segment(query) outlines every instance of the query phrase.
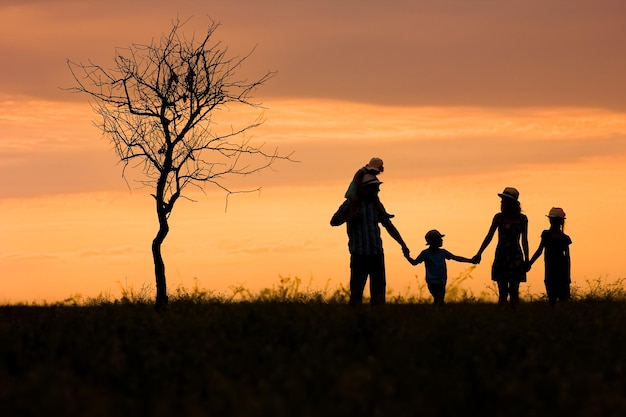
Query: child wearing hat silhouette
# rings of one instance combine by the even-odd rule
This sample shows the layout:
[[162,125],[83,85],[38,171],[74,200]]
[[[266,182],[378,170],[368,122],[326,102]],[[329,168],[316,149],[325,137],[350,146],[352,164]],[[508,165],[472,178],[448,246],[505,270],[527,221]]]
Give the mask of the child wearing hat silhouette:
[[570,237],[564,233],[565,212],[559,207],[553,207],[547,216],[549,218],[550,228],[541,232],[541,240],[539,246],[527,264],[527,270],[530,270],[533,264],[539,257],[545,249],[544,261],[545,267],[545,272],[544,281],[549,304],[554,306],[558,300],[567,302],[570,298],[571,270],[570,252],[569,247],[572,242]]
[[[377,177],[377,175],[383,172],[384,168],[382,159],[375,157],[370,159],[369,163],[357,170],[345,194],[346,199],[350,200],[350,204],[348,217],[353,219],[359,216],[358,209],[359,204],[363,191],[363,179],[365,175],[369,174]],[[388,214],[382,203],[378,199],[378,206],[380,214],[388,218],[393,218],[394,214]]]
[[519,287],[521,282],[526,282],[526,262],[529,258],[528,237],[528,217],[522,213],[519,198],[519,191],[513,187],[507,187],[498,195],[501,199],[501,211],[495,214],[486,236],[473,260],[480,262],[483,252],[490,243],[497,230],[498,234],[498,241],[492,266],[491,279],[497,283],[498,289],[498,304],[503,307],[510,305],[514,309],[519,302]]
[[434,229],[426,232],[425,239],[429,247],[425,249],[413,260],[406,252],[405,256],[412,265],[417,265],[424,261],[426,274],[425,274],[427,286],[429,291],[433,297],[434,304],[440,306],[444,304],[445,293],[447,281],[447,271],[446,260],[450,259],[458,262],[477,263],[471,259],[455,255],[442,247],[444,235]]

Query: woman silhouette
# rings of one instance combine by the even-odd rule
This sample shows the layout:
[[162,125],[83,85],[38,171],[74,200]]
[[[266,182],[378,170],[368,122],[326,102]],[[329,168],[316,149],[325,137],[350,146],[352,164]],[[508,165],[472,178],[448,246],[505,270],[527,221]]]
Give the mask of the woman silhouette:
[[488,232],[483,242],[473,260],[479,263],[483,252],[492,240],[497,229],[498,232],[498,241],[495,252],[495,256],[492,268],[492,280],[497,282],[499,296],[498,305],[503,306],[508,305],[508,298],[513,309],[519,302],[519,286],[521,282],[526,282],[526,262],[529,256],[528,237],[528,220],[526,215],[521,212],[521,206],[518,200],[519,196],[518,190],[512,187],[506,187],[503,192],[498,194],[501,199],[501,211],[495,214]]

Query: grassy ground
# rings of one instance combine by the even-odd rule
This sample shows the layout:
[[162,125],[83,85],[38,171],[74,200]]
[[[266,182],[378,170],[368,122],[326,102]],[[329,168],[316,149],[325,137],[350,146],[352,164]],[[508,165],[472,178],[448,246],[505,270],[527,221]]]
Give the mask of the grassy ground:
[[609,297],[590,297],[552,308],[541,300],[524,303],[516,310],[502,310],[492,303],[469,301],[450,303],[442,310],[425,303],[390,303],[382,307],[353,309],[343,303],[316,299],[286,300],[262,299],[234,302],[196,297],[175,298],[166,312],[157,313],[149,302],[101,302],[92,305],[0,306],[0,413],[4,416],[211,416],[413,416],[456,415],[523,416],[533,415],[570,416],[626,416],[626,300]]

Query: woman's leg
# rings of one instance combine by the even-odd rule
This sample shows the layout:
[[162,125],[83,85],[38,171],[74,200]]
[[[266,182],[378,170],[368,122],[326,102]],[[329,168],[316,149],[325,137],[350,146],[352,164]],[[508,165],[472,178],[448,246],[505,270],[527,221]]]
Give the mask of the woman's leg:
[[500,280],[502,281],[497,281],[499,296],[498,303],[500,306],[507,305],[508,303],[509,287],[509,283],[506,281]]
[[509,286],[510,302],[512,307],[515,308],[519,303],[519,290],[520,282],[514,281],[516,282],[508,282]]

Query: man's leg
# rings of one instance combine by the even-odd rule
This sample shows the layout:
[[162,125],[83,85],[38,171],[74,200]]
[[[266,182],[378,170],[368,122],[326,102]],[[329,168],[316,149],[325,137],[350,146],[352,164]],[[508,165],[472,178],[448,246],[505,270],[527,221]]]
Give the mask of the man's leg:
[[557,289],[552,281],[544,280],[545,284],[547,299],[548,297],[548,302],[550,305],[554,305],[556,303],[558,294],[558,287]]
[[562,301],[569,301],[571,297],[571,293],[570,282],[568,281],[564,281],[562,285],[561,300]]
[[368,256],[369,260],[370,290],[371,298],[370,303],[373,305],[378,305],[385,304],[386,300],[385,298],[386,294],[386,277],[384,259],[384,255],[374,255]]
[[366,255],[351,255],[350,262],[350,296],[349,305],[358,305],[362,304],[363,294],[368,274]]

